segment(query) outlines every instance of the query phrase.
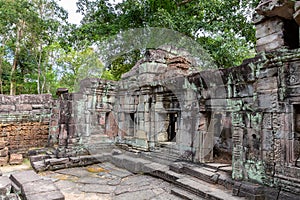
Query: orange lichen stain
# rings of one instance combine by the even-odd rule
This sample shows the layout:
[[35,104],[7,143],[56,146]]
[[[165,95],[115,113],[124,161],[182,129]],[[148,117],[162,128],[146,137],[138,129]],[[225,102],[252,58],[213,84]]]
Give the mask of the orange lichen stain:
[[105,169],[100,167],[94,166],[88,166],[90,167],[86,167],[86,170],[89,172],[94,173],[107,172],[109,171]]
[[76,182],[78,179],[78,177],[71,176],[62,174],[58,174],[53,177],[60,180],[66,180]]

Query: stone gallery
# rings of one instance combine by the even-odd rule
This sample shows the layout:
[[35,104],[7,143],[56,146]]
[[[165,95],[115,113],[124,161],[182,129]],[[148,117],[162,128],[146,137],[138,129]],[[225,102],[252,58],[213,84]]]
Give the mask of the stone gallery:
[[[257,8],[254,23],[256,27],[257,47],[257,56],[244,61],[242,65],[227,69],[207,70],[199,71],[194,57],[184,50],[168,45],[154,49],[148,49],[141,60],[117,82],[91,78],[83,79],[80,84],[80,92],[69,94],[67,89],[57,89],[58,100],[54,100],[50,95],[40,95],[0,96],[0,131],[1,135],[0,148],[0,163],[14,162],[16,155],[31,156],[31,162],[35,171],[55,170],[107,161],[136,173],[147,173],[171,182],[182,189],[172,191],[183,198],[195,199],[184,192],[212,199],[228,199],[227,197],[204,193],[192,180],[184,180],[182,176],[202,179],[210,184],[219,185],[232,192],[231,198],[246,197],[253,199],[299,199],[300,191],[300,66],[299,32],[300,16],[300,1],[262,0]],[[37,147],[48,147],[47,152],[31,149]]]

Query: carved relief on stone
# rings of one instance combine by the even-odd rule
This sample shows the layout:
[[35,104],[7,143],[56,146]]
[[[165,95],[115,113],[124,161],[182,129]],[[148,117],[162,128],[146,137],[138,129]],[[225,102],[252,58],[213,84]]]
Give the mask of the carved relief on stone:
[[266,129],[272,129],[272,114],[270,113],[264,113],[263,118],[263,128]]
[[295,63],[290,63],[288,66],[287,75],[286,73],[287,77],[287,84],[291,86],[295,85],[299,85],[300,83],[300,72],[299,65],[300,67],[300,62],[293,62]]
[[282,161],[283,163],[282,156],[282,148],[281,141],[283,140],[279,139],[274,139],[274,161],[276,164],[277,165],[281,165]]

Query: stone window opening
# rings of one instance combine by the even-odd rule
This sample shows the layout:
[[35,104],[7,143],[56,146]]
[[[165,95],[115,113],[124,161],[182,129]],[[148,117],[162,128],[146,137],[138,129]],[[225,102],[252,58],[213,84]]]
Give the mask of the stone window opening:
[[284,40],[285,46],[286,46],[290,49],[294,49],[299,48],[299,27],[295,20],[284,20],[284,30],[283,32],[284,36]]
[[169,113],[168,115],[169,121],[169,125],[167,130],[168,136],[168,142],[176,142],[176,138],[177,122],[177,117],[178,117],[177,113]]
[[134,132],[135,128],[136,121],[136,117],[135,113],[129,113],[130,119],[129,117],[128,131],[127,135],[129,136],[133,136],[135,131]]

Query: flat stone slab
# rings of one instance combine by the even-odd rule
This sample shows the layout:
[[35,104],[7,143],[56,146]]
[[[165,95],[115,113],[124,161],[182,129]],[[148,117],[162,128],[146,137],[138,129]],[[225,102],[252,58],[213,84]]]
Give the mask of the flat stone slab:
[[11,179],[10,181],[9,177],[5,176],[1,176],[0,179],[0,195],[5,195],[9,194],[11,190],[12,184]]
[[80,191],[88,193],[94,193],[109,194],[113,193],[116,188],[115,186],[104,185],[94,184],[86,184],[79,188]]
[[210,166],[216,168],[226,167],[231,166],[231,164],[227,164],[217,163],[207,163],[204,165]]
[[90,173],[85,169],[87,168],[82,167],[80,168],[73,168],[58,170],[55,172],[62,174],[69,175],[77,177],[85,177],[89,175]]
[[77,183],[88,184],[98,184],[102,185],[107,184],[108,180],[107,179],[103,179],[96,177],[81,177],[77,182]]
[[194,191],[196,191],[204,197],[208,199],[213,199],[228,200],[228,199],[232,200],[236,200],[241,199],[240,197],[236,197],[231,195],[232,194],[228,192],[230,191],[225,191],[222,189],[220,189],[216,186],[197,179],[190,177],[186,177],[179,179],[175,182],[177,182],[182,186],[185,188],[189,188],[193,190]]
[[63,194],[59,191],[55,190],[57,191],[43,192],[45,193],[31,194],[27,195],[27,193],[25,196],[26,200],[65,200],[65,198]]
[[109,172],[110,174],[121,178],[124,178],[128,176],[132,175],[132,173],[126,170],[117,170]]
[[213,172],[209,170],[207,170],[203,168],[196,167],[193,167],[189,169],[193,171],[196,173],[197,173],[210,177],[216,174],[214,173],[216,172]]
[[219,169],[223,171],[230,172],[232,172],[232,166],[228,166],[226,167],[220,167]]
[[24,183],[32,182],[36,181],[41,180],[41,177],[34,172],[35,171],[29,170],[27,171],[23,171],[14,173],[10,175],[10,179],[20,188],[22,188],[22,185],[26,184]]
[[152,190],[148,189],[149,190],[138,191],[125,193],[118,195],[115,197],[114,196],[114,200],[122,200],[135,199],[139,199],[148,200],[153,199],[156,195]]
[[38,174],[31,170],[27,170],[29,171],[23,171],[14,173],[10,175],[10,179],[16,186],[17,187],[21,188],[21,192],[22,194],[26,200],[65,200],[64,196],[51,180],[46,180],[42,179]]
[[46,180],[40,179],[40,180],[29,182],[22,185],[22,192],[26,194],[26,195],[35,194],[46,192],[55,191],[59,189],[54,185],[52,181],[48,180]]

